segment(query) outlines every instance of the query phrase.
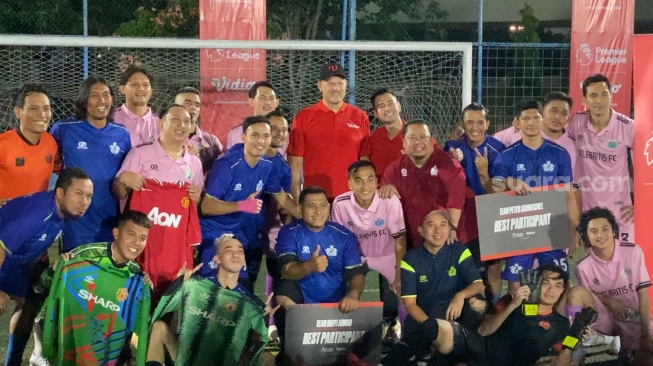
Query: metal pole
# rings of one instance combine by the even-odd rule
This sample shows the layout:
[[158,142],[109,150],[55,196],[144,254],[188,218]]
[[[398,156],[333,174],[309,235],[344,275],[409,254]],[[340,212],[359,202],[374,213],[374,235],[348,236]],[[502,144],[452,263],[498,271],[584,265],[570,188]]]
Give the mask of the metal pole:
[[477,68],[477,103],[482,104],[482,80],[483,76],[482,72],[483,66],[483,16],[484,0],[478,0],[479,7],[478,12],[478,45]]
[[[355,51],[350,49],[349,53],[348,68],[348,73],[349,99],[349,103],[353,105],[357,104],[356,103],[355,88]],[[349,41],[356,41],[356,0],[349,0]]]
[[[83,35],[88,38],[88,0],[83,0]],[[89,60],[88,47],[84,47],[83,52],[83,68],[84,80],[88,79],[89,69]]]
[[[343,0],[342,17],[342,25],[341,38],[342,42],[347,40],[348,18],[348,10],[349,5],[348,4],[348,0]],[[340,64],[344,66],[346,59],[346,55],[345,51],[341,51],[340,54]]]

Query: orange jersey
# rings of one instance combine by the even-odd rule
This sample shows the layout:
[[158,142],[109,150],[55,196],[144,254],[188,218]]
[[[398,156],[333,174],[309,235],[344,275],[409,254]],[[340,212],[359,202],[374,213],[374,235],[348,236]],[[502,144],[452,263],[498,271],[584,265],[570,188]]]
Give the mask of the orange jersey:
[[47,190],[50,177],[55,169],[55,165],[58,160],[58,149],[57,144],[53,137],[47,132],[41,134],[41,138],[38,144],[33,145],[15,129],[0,134],[0,198],[9,199],[39,191]]

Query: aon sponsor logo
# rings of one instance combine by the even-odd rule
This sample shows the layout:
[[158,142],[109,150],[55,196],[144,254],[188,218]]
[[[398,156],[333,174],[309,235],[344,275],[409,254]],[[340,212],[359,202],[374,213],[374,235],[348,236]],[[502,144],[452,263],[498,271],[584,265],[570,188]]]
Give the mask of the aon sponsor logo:
[[116,304],[111,301],[97,296],[93,294],[86,290],[80,289],[78,293],[78,296],[83,299],[88,301],[90,305],[88,306],[90,311],[94,305],[99,305],[105,308],[115,312],[120,312],[120,307]]
[[149,213],[148,218],[156,225],[161,226],[178,228],[179,224],[181,220],[182,216],[177,214],[171,214],[164,212],[160,212],[158,207],[153,207]]
[[190,306],[189,311],[191,315],[198,315],[208,320],[219,323],[225,326],[231,326],[233,327],[237,325],[234,321],[227,319],[221,316],[216,317],[214,313],[209,311],[202,310],[194,306]]

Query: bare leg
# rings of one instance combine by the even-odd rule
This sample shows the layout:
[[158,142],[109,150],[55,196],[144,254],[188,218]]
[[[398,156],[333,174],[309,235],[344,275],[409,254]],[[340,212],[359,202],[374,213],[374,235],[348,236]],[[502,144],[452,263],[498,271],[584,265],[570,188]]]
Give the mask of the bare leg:
[[176,337],[170,330],[167,324],[162,321],[156,321],[152,327],[147,356],[147,361],[156,361],[162,364],[165,362],[165,352],[168,351],[172,360],[175,360],[178,352],[178,343]]

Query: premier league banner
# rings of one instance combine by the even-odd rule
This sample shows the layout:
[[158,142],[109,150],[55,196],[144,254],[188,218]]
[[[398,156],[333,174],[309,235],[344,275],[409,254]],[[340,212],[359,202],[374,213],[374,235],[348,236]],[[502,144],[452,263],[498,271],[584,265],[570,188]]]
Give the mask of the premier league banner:
[[285,352],[295,366],[320,366],[349,364],[370,365],[378,365],[380,361],[382,329],[382,310],[383,304],[379,302],[361,302],[356,310],[348,314],[343,314],[337,309],[338,304],[323,304],[295,305],[287,308]]
[[[266,54],[264,50],[252,49],[201,49],[200,54],[201,101],[202,105],[200,116],[203,129],[214,133],[224,145],[229,130],[242,122],[244,118],[252,114],[252,108],[248,103],[248,90],[257,81],[266,79]],[[266,0],[200,0],[200,39],[237,40],[266,40]]]
[[[633,72],[634,86],[635,135],[633,159],[635,173],[634,178],[635,206],[635,235],[644,253],[647,268],[650,274],[653,267],[653,241],[653,232],[647,225],[653,221],[653,212],[650,205],[653,200],[653,110],[650,105],[653,98],[653,53],[653,34],[638,35],[633,38],[634,46]],[[649,291],[649,296],[653,302],[653,292]]]
[[597,73],[607,76],[612,85],[613,103],[612,108],[626,115],[630,115],[631,99],[632,65],[632,37],[634,30],[634,22],[635,0],[572,0],[572,30],[570,59],[570,95],[574,101],[572,114],[583,109],[581,102],[583,98],[581,84],[584,79]]
[[546,190],[534,190],[532,194],[523,196],[518,196],[508,192],[476,196],[476,204],[481,256],[482,261],[509,257],[517,255],[567,248],[569,243],[569,225],[567,205],[567,193],[561,189],[548,189]]

